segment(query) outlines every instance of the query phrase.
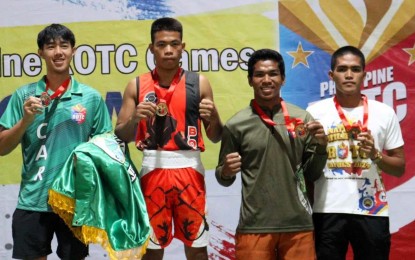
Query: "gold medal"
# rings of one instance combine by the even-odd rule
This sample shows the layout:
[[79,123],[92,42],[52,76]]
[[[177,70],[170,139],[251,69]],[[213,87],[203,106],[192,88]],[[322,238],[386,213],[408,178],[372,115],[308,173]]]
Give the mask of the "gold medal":
[[51,98],[47,92],[43,92],[40,97],[41,102],[44,107],[50,106],[48,105],[50,104],[52,99]]
[[159,102],[157,105],[156,110],[156,114],[159,116],[166,116],[168,112],[168,107],[166,103],[164,102]]

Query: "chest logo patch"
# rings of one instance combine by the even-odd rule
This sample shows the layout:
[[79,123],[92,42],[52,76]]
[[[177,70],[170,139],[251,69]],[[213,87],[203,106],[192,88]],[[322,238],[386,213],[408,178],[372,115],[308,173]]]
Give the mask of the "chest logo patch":
[[78,104],[72,107],[71,119],[79,124],[81,124],[85,122],[86,116],[86,112],[87,112],[86,108],[81,105],[82,104]]

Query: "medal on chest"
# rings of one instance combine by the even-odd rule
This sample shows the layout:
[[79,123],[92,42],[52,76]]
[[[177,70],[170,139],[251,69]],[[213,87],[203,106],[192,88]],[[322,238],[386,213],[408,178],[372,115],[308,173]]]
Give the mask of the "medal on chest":
[[41,102],[44,107],[45,107],[49,106],[52,100],[48,93],[46,91],[42,93],[40,97]]
[[169,105],[173,94],[176,87],[180,81],[182,75],[183,69],[179,68],[166,92],[165,89],[159,85],[158,75],[156,70],[152,71],[152,75],[154,82],[154,87],[157,98],[155,99],[157,100],[156,107],[156,115],[162,117],[166,116],[169,112]]
[[46,84],[46,88],[44,92],[43,91],[40,97],[41,102],[44,107],[48,107],[52,101],[53,99],[58,98],[63,95],[63,94],[67,89],[69,85],[71,78],[69,77],[68,79],[63,82],[61,86],[59,86],[57,90],[51,95],[50,96],[48,92],[49,88],[49,83],[47,79],[48,78],[45,78]]
[[[280,99],[280,103],[283,113],[286,127],[289,135],[294,138],[298,136],[298,137],[302,137],[306,136],[307,132],[307,130],[304,123],[302,119],[298,118],[291,118],[288,112],[288,110],[284,101],[281,97]],[[269,117],[266,114],[258,104],[256,100],[252,100],[252,106],[259,116],[264,123],[269,126],[272,127],[276,125],[276,123]]]
[[157,104],[156,109],[156,115],[161,116],[165,116],[167,115],[169,111],[168,112],[168,107],[166,103],[162,101],[161,101]]
[[343,110],[337,100],[336,95],[333,100],[336,108],[338,112],[339,116],[342,121],[344,127],[347,132],[349,139],[356,140],[357,140],[358,135],[362,132],[366,132],[367,130],[368,118],[368,103],[366,95],[362,95],[363,105],[363,122],[361,125],[360,122],[351,124],[349,122],[345,115]]

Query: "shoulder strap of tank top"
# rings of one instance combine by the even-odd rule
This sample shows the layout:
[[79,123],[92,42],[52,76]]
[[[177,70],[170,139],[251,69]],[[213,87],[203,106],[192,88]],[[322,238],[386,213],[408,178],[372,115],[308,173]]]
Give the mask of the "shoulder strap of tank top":
[[136,94],[135,105],[137,106],[139,102],[139,76],[137,76],[136,79]]

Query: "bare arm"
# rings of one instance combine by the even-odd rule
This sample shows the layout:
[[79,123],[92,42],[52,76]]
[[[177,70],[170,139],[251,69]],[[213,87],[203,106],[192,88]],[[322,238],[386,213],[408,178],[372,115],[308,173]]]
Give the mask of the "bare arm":
[[[388,174],[398,177],[402,176],[405,171],[405,159],[404,150],[403,146],[390,150],[386,150],[386,154],[382,153],[382,159],[377,162],[378,167],[383,171]],[[360,150],[365,153],[368,154],[371,159],[374,159],[378,151],[375,147],[373,137],[370,130],[366,132],[359,133],[357,138],[360,142]]]
[[35,97],[30,97],[24,102],[23,107],[24,111],[23,118],[19,121],[10,129],[6,129],[0,125],[0,155],[2,156],[8,154],[16,148],[20,142],[27,128],[33,121],[36,115],[36,114],[40,114],[43,108],[40,99]]
[[223,129],[223,125],[220,118],[219,114],[213,101],[213,92],[210,84],[207,78],[200,74],[200,89],[201,101],[199,105],[199,110],[200,116],[204,125],[207,137],[213,142],[216,143],[220,141]]
[[23,119],[10,129],[6,129],[1,126],[0,127],[0,155],[3,156],[8,154],[14,150],[20,142],[21,139],[24,134],[27,127],[23,121]]
[[126,87],[124,92],[122,106],[118,115],[115,130],[115,134],[122,140],[126,142],[130,142],[134,140],[137,128],[137,125],[140,120],[149,118],[155,114],[156,105],[151,102],[141,102],[136,106],[137,99],[136,82],[136,77],[135,79],[130,80]]
[[382,154],[382,160],[380,160],[377,164],[380,169],[386,173],[394,176],[399,177],[403,175],[405,171],[405,158],[403,146],[398,148],[386,151],[386,154]]

